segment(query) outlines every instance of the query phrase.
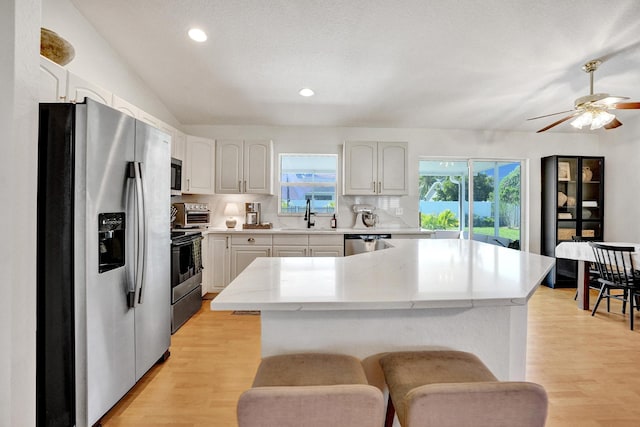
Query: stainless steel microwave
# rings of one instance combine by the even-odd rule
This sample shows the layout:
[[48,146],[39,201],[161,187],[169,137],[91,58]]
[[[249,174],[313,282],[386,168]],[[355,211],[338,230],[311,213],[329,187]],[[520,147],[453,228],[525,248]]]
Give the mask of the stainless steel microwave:
[[171,195],[182,195],[181,189],[182,175],[182,161],[178,159],[171,158]]

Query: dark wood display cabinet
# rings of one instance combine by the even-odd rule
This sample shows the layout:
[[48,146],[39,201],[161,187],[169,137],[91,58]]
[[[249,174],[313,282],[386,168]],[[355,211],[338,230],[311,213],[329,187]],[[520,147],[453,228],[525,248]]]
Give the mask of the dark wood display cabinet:
[[[602,241],[604,220],[604,157],[599,157],[554,155],[542,158],[541,162],[542,194],[541,209],[541,253],[555,258],[555,248],[561,241],[570,241],[578,238],[584,240]],[[577,261],[557,258],[555,268],[551,271],[543,283],[551,287],[575,287],[577,280]]]

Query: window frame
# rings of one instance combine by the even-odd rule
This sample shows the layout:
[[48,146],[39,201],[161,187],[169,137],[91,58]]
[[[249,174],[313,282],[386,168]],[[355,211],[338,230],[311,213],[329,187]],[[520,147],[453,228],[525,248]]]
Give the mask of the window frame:
[[[316,216],[323,217],[330,217],[338,213],[339,185],[339,158],[338,154],[332,153],[302,153],[298,152],[294,153],[287,152],[278,154],[277,197],[278,195],[277,215],[284,217],[300,217],[304,216],[304,211],[292,213],[282,211],[282,189],[283,185],[292,187],[296,186],[317,187],[323,187],[334,186],[334,212],[330,213],[315,213]],[[296,157],[294,156],[305,157],[318,157],[333,158],[335,161],[335,182],[310,182],[288,183],[281,182],[282,176],[282,162],[284,157]]]

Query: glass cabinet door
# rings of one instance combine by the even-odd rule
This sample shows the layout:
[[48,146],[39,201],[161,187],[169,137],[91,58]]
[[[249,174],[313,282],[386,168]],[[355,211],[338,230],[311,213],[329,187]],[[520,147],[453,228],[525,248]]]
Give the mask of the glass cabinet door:
[[581,236],[586,239],[602,240],[602,235],[603,205],[602,207],[603,193],[603,178],[604,171],[602,158],[593,158],[583,157],[581,163],[581,169],[580,173],[581,189],[580,193],[581,197],[581,209],[580,214],[581,220]]
[[578,169],[579,165],[578,158],[574,157],[558,157],[557,164],[557,174],[558,202],[557,207],[558,229],[558,241],[570,241],[576,235],[577,221],[579,219],[578,204]]

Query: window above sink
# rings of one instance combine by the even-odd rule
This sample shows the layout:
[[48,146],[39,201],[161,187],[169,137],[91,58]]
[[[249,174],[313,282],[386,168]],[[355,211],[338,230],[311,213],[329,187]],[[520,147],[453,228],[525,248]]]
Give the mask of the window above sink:
[[334,154],[296,154],[282,153],[279,157],[278,215],[304,216],[307,199],[311,201],[311,211],[318,215],[334,215],[337,211],[337,173],[338,157]]

